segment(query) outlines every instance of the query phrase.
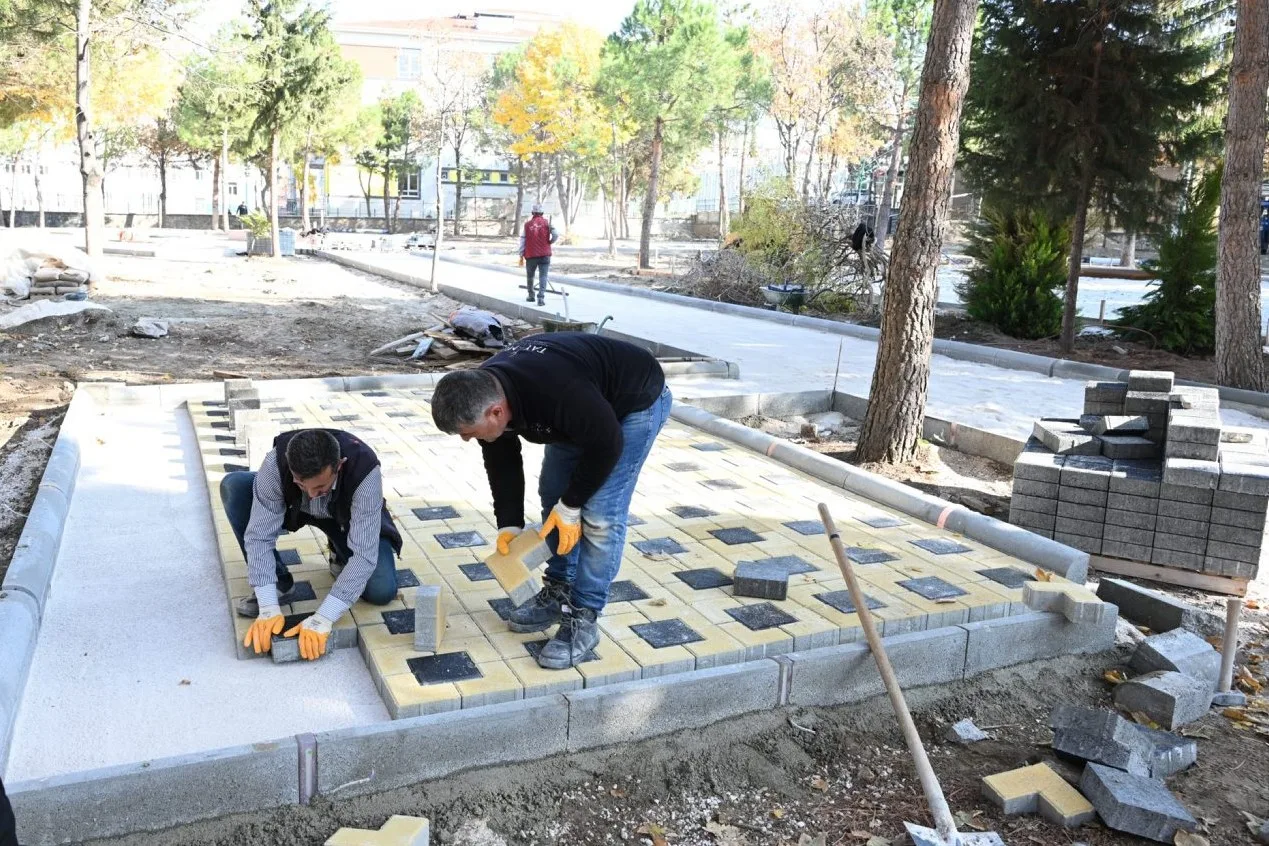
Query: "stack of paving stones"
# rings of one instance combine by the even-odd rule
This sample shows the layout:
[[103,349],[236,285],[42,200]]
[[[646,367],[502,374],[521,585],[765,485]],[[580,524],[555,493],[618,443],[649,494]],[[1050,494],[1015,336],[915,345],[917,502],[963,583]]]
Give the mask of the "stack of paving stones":
[[1261,430],[1221,427],[1218,389],[1175,385],[1170,372],[1131,371],[1127,382],[1091,382],[1086,385],[1084,413],[1079,419],[1040,419],[1015,465],[1009,522],[1089,553],[1243,580],[1254,579],[1266,547],[1264,540],[1269,493],[1269,441]]

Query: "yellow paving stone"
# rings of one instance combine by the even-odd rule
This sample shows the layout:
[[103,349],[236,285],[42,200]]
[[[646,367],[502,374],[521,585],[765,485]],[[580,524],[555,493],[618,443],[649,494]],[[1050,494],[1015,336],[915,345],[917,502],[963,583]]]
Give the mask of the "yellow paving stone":
[[745,661],[745,646],[728,634],[723,626],[711,624],[708,628],[692,626],[705,638],[701,641],[683,645],[695,658],[695,669],[702,669],[738,663]]
[[623,649],[614,641],[606,641],[602,639],[596,649],[597,659],[580,663],[575,667],[581,675],[587,688],[641,679],[642,667]]
[[1051,822],[1073,828],[1091,820],[1094,815],[1094,807],[1082,794],[1045,763],[1041,763],[989,776],[983,778],[983,794],[1008,815],[1037,812]]
[[404,610],[404,604],[398,600],[394,600],[384,605],[377,605],[369,603],[364,600],[358,600],[350,609],[353,617],[359,626],[364,625],[383,622],[382,614],[386,611]]
[[383,691],[392,719],[402,719],[411,717],[460,709],[462,701],[460,692],[454,683],[443,683],[427,685],[420,685],[412,673],[408,672],[383,678]]
[[654,648],[640,637],[636,636],[631,638],[616,640],[616,644],[626,652],[640,665],[642,679],[691,671],[695,668],[695,656],[684,647],[679,645]]
[[742,644],[745,649],[746,661],[794,651],[794,637],[778,627],[754,631],[737,622],[727,624],[722,624],[718,628]]
[[413,633],[398,634],[394,635],[389,632],[385,624],[380,623],[358,626],[359,636],[363,654],[401,648],[412,648],[414,643]]
[[632,603],[623,603],[621,607],[630,609],[614,613],[610,610],[606,610],[598,619],[599,626],[604,635],[613,640],[623,640],[638,636],[629,627],[648,622],[649,618],[635,609],[631,608]]
[[548,637],[549,632],[516,633],[505,630],[498,632],[490,633],[485,636],[503,660],[526,657],[529,653],[525,648],[526,643],[543,640]]
[[535,659],[526,655],[522,658],[507,659],[505,663],[519,680],[523,688],[525,699],[582,689],[584,685],[584,678],[576,667],[560,670],[551,670],[540,667]]
[[394,815],[380,828],[374,831],[354,828],[341,828],[325,842],[325,846],[429,846],[429,820],[422,818]]
[[504,661],[498,660],[476,664],[482,674],[481,678],[461,681],[454,683],[462,697],[462,704],[464,708],[495,704],[522,699],[524,694],[523,684]]

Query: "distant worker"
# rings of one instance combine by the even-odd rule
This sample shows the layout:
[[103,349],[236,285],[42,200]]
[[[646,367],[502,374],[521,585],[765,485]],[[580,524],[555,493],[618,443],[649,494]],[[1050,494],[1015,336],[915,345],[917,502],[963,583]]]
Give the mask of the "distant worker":
[[1259,232],[1260,254],[1265,255],[1269,250],[1269,201],[1262,200],[1261,206],[1260,227]]
[[527,280],[527,295],[526,302],[534,302],[534,275],[536,269],[538,276],[538,289],[535,302],[540,306],[545,305],[545,295],[548,283],[548,275],[552,251],[551,246],[557,239],[557,232],[544,216],[544,210],[541,203],[535,203],[532,207],[530,220],[525,223],[519,245],[519,254],[525,261]]
[[[372,448],[346,432],[330,429],[309,429],[280,433],[257,472],[239,471],[226,474],[219,487],[229,523],[246,559],[249,582],[255,593],[236,602],[236,614],[255,619],[243,643],[259,654],[270,652],[273,635],[298,636],[301,656],[310,661],[322,656],[332,627],[359,598],[376,605],[386,605],[397,596],[395,556],[400,554],[403,541],[389,514],[383,496],[380,463]],[[298,531],[305,526],[314,526],[326,535],[333,553],[330,570],[336,581],[316,612],[286,632],[280,606],[293,601],[295,581],[275,549],[280,533]]]
[[875,242],[875,232],[871,224],[865,220],[861,220],[854,231],[851,237],[851,244],[853,249],[858,253],[862,253],[866,250],[870,250]]
[[238,205],[237,210],[237,214],[240,216],[245,216],[248,212],[248,208],[244,201]]

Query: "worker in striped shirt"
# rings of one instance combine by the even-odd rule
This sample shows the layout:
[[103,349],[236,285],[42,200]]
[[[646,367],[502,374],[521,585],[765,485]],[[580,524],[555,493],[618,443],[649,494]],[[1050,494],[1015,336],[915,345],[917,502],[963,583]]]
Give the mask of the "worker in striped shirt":
[[[281,433],[257,472],[242,471],[226,474],[219,489],[227,517],[247,561],[248,580],[255,593],[236,602],[236,613],[254,620],[243,643],[259,654],[270,652],[273,635],[298,636],[301,656],[310,661],[323,655],[333,626],[359,597],[379,606],[391,602],[397,592],[395,561],[403,542],[388,512],[383,495],[380,462],[372,449],[354,436],[336,429],[310,429]],[[304,526],[315,526],[327,536],[333,553],[331,571],[337,580],[315,613],[285,632],[281,606],[290,603],[296,583],[275,549],[280,533],[297,531]]]

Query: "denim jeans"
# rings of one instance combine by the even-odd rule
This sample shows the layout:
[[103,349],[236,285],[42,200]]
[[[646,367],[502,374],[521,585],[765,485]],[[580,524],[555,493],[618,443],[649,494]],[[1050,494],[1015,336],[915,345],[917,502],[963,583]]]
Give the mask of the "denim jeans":
[[16,823],[10,803],[6,796],[3,782],[0,780],[0,846],[19,846],[16,837]]
[[[245,558],[246,554],[244,536],[249,522],[253,499],[255,472],[238,471],[226,474],[219,487],[228,520]],[[377,564],[362,593],[362,598],[373,604],[382,605],[392,601],[397,593],[395,553],[390,540],[380,537]],[[324,533],[334,549],[337,560],[347,563],[352,554],[347,544],[347,537],[333,518],[316,518],[310,516],[311,524]],[[279,594],[290,590],[295,581],[274,549],[276,581]]]
[[531,296],[534,292],[534,274],[536,269],[538,279],[538,297],[544,297],[548,284],[548,276],[551,258],[550,256],[526,258],[527,291]]
[[[581,508],[582,538],[568,556],[554,555],[549,559],[545,574],[550,579],[571,585],[570,605],[600,612],[606,604],[610,585],[618,573],[624,548],[630,502],[642,467],[658,434],[668,418],[672,403],[671,391],[666,387],[660,396],[648,409],[630,414],[621,421],[624,443],[621,455],[605,482]],[[547,444],[539,483],[539,490],[544,521],[567,488],[582,453],[581,449],[571,444]],[[547,539],[553,549],[559,541],[554,531]]]

